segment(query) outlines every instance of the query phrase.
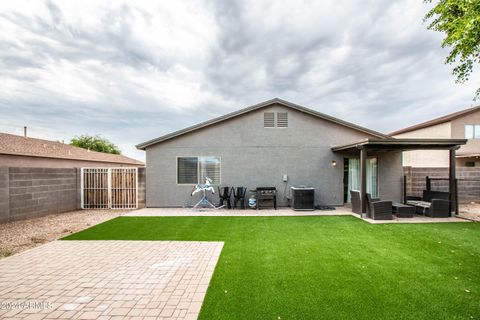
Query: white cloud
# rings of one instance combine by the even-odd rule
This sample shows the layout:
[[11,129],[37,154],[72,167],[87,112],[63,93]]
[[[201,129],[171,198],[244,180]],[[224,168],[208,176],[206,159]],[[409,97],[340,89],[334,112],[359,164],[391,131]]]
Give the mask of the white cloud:
[[194,1],[15,1],[0,1],[0,130],[20,133],[24,125],[28,125],[32,135],[55,140],[69,140],[72,136],[86,133],[103,135],[118,144],[126,154],[142,158],[143,153],[134,149],[135,144],[230,111],[274,97],[280,97],[385,132],[468,106],[480,81],[478,72],[468,84],[455,85],[450,66],[442,65],[447,51],[440,47],[442,34],[427,31],[422,19],[429,6],[415,0],[392,1],[378,0],[355,2],[345,0],[305,1]]

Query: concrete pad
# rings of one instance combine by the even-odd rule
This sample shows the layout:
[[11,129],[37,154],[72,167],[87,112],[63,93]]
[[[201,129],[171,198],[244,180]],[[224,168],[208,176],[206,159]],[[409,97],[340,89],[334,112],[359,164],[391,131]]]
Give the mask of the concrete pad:
[[245,216],[247,217],[274,216],[353,216],[371,224],[407,223],[435,223],[458,222],[471,222],[468,220],[457,217],[443,218],[433,218],[417,215],[411,218],[398,218],[394,215],[392,220],[375,220],[368,218],[362,218],[360,215],[353,213],[349,207],[336,207],[335,210],[296,211],[289,208],[279,208],[278,210],[270,209],[257,210],[247,209],[243,210],[235,209],[228,210],[226,209],[211,209],[197,210],[186,208],[145,208],[125,213],[121,216],[130,217],[158,217],[181,216],[235,216],[240,217]]
[[291,208],[265,209],[258,210],[248,209],[243,210],[239,209],[206,209],[198,210],[187,208],[145,208],[125,213],[121,216],[134,216],[139,217],[143,216],[147,217],[158,216],[321,216],[344,215],[351,215],[351,209],[346,207],[336,207],[335,210],[326,210],[304,211],[295,211]]
[[[360,218],[368,223],[375,224],[386,224],[405,223],[409,224],[422,223],[441,223],[464,222],[471,222],[471,221],[464,219],[456,217],[440,218],[434,218],[418,215],[413,216],[415,217],[409,218],[399,218],[395,217],[391,220],[375,220],[368,218]],[[359,217],[358,215],[355,216]]]
[[33,249],[28,250],[0,261],[0,319],[109,319],[118,318],[126,319],[156,317],[174,319],[196,319],[198,315],[209,283],[223,246],[222,242],[136,241],[55,241]]

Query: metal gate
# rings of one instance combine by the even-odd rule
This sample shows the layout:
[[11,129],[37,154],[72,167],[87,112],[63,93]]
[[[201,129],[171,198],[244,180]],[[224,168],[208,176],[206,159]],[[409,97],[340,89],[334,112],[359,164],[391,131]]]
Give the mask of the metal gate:
[[81,205],[82,209],[104,209],[108,208],[115,209],[134,209],[138,207],[138,168],[81,168]]

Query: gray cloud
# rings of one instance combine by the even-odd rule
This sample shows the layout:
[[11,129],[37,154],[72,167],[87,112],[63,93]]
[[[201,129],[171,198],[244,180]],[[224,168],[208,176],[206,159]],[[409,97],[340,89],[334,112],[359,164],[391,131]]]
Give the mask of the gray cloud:
[[56,140],[68,140],[75,135],[86,133],[103,135],[121,146],[125,154],[142,159],[143,153],[134,149],[135,144],[230,111],[274,97],[279,97],[380,131],[387,132],[471,105],[473,94],[480,80],[478,75],[468,84],[455,85],[448,66],[442,64],[447,51],[440,47],[442,35],[426,30],[421,20],[429,7],[416,0],[393,1],[375,0],[358,3],[344,0],[330,1],[285,1],[281,2],[192,0],[188,2],[110,2],[74,3],[69,1],[21,2],[3,2],[0,6],[0,131],[20,133],[23,125],[29,125],[31,135]]

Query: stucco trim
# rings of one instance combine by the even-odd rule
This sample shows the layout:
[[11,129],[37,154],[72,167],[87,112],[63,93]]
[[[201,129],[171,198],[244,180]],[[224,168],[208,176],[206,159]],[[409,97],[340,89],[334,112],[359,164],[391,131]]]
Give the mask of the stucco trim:
[[391,139],[391,136],[386,135],[354,124],[328,115],[290,102],[277,98],[275,98],[270,100],[248,107],[239,110],[198,124],[174,132],[136,145],[137,149],[144,150],[148,147],[161,142],[201,129],[232,118],[276,104],[302,112],[318,118],[338,124],[382,139]]

